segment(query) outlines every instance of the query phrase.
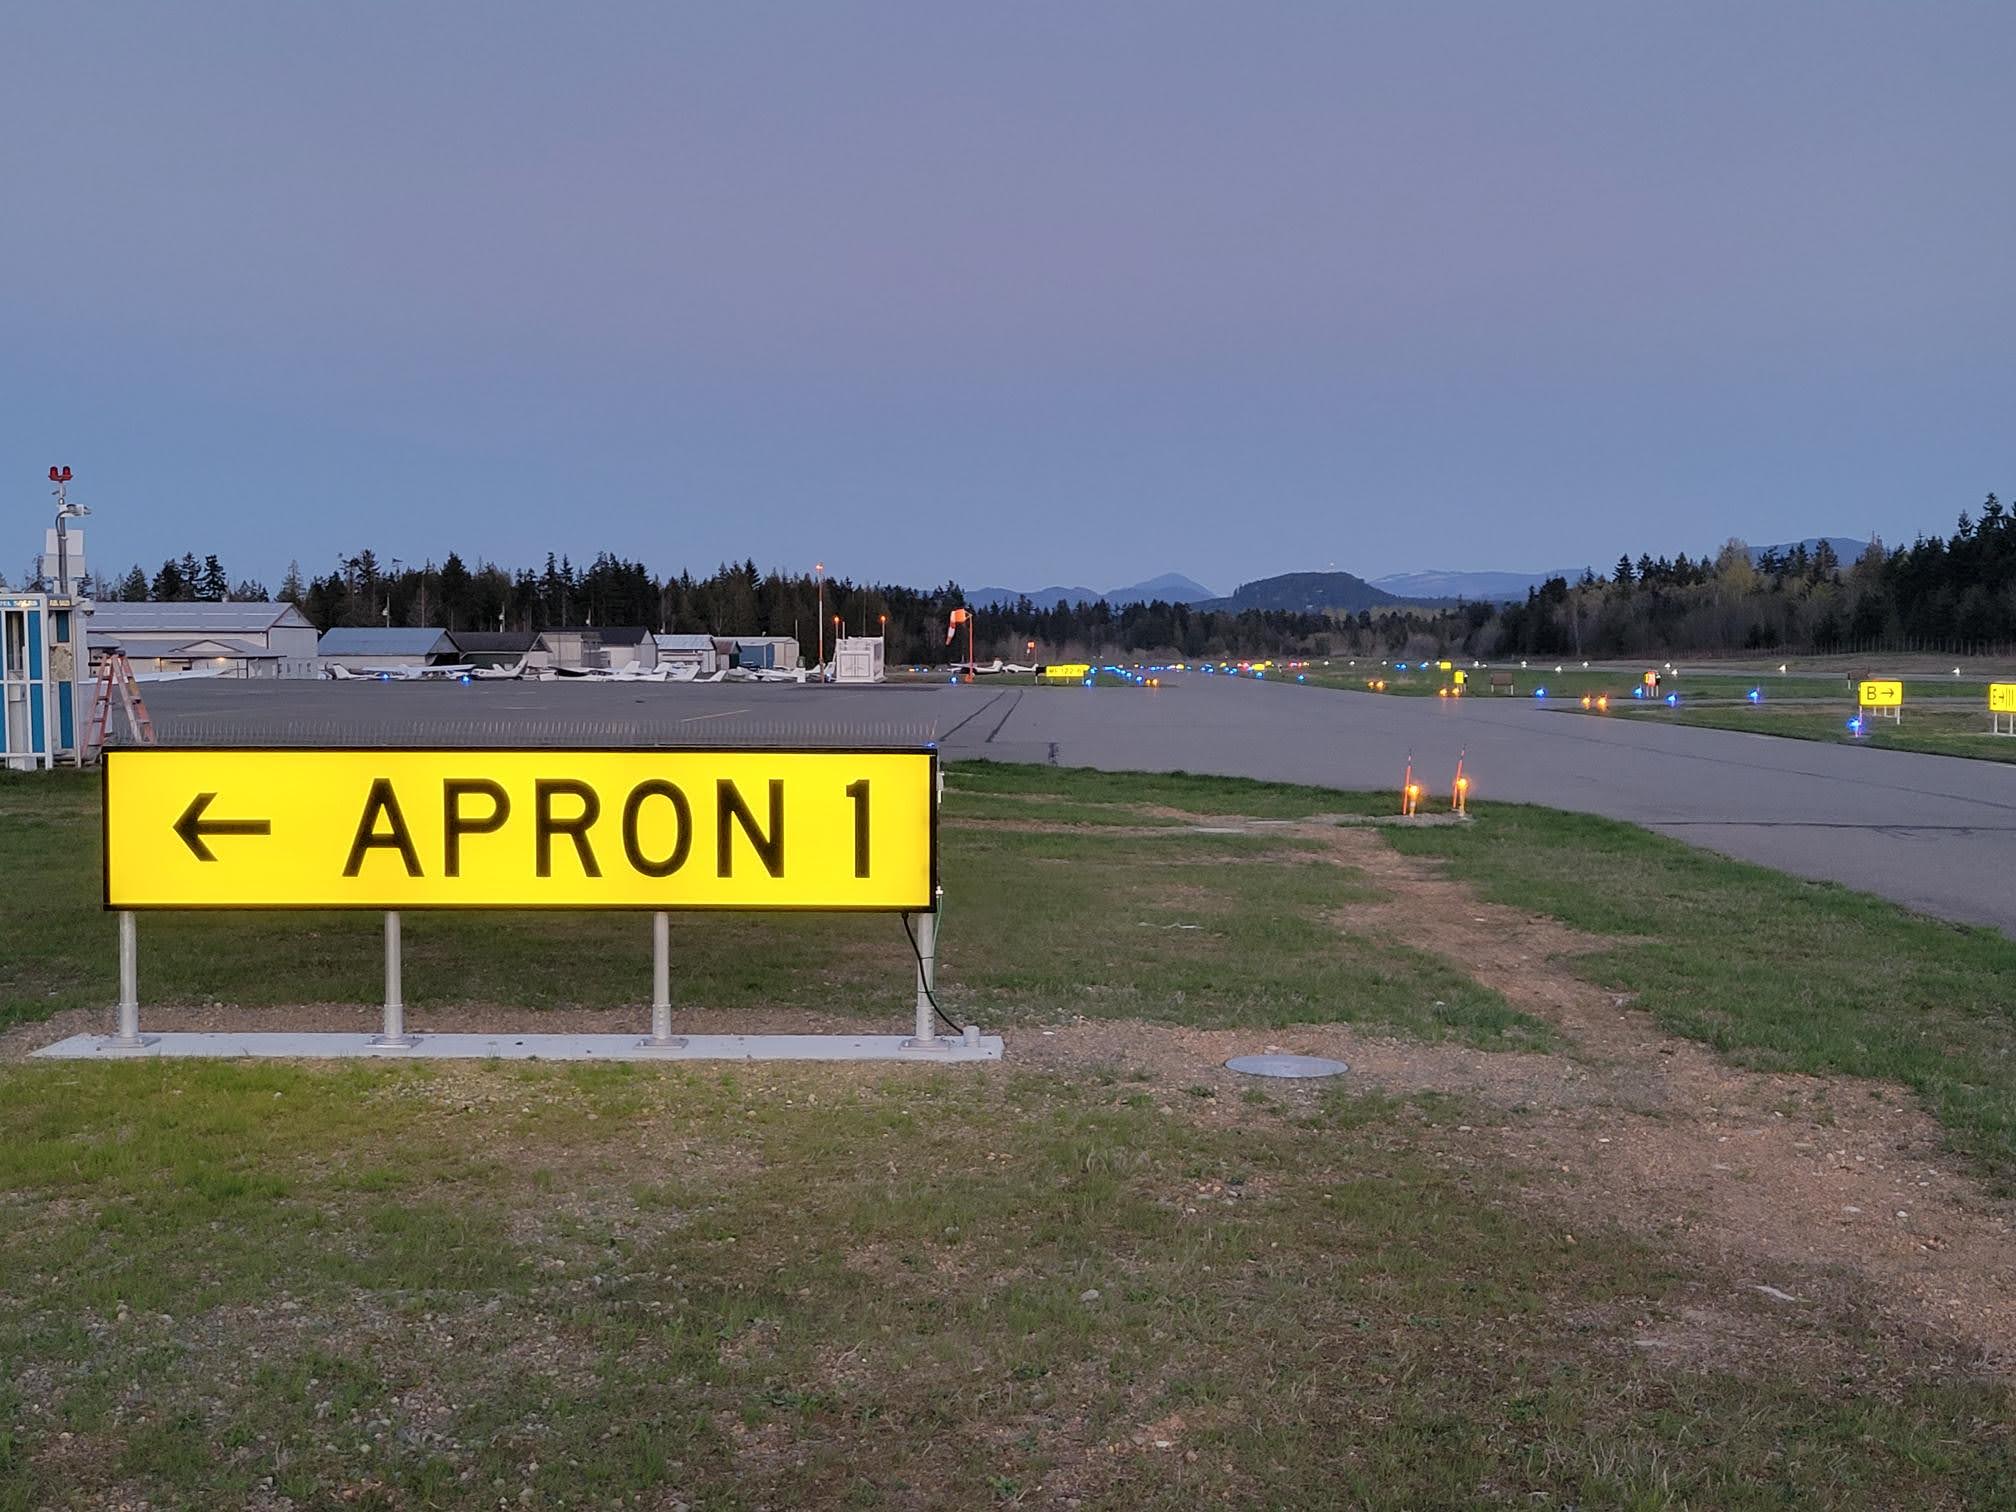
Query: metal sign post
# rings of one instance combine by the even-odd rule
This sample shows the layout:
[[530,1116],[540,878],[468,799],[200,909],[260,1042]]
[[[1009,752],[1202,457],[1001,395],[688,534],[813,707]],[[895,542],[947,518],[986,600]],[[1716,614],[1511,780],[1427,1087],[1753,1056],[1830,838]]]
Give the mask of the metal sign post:
[[934,906],[933,911],[914,915],[917,970],[914,1035],[903,1043],[902,1048],[911,1051],[935,1052],[948,1048],[948,1043],[935,1033],[935,1005],[937,950],[937,914]]
[[402,926],[400,912],[388,909],[384,915],[384,989],[383,1026],[380,1034],[368,1041],[373,1048],[408,1049],[417,1045],[419,1040],[404,1030]]
[[153,1038],[142,1036],[139,1029],[137,971],[137,930],[135,914],[123,910],[119,915],[119,996],[115,1034],[110,1043],[116,1049],[139,1049],[155,1042]]
[[663,910],[653,914],[653,979],[651,1009],[651,1033],[639,1043],[642,1048],[661,1049],[678,1049],[686,1046],[687,1039],[673,1035],[671,1021],[669,953],[669,914]]

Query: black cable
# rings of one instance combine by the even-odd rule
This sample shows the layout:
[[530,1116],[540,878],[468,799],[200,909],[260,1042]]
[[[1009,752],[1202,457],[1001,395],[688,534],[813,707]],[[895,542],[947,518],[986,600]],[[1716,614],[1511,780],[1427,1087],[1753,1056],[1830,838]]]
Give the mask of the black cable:
[[919,967],[919,978],[924,993],[934,1012],[957,1036],[965,1031],[939,1006],[931,984],[931,974],[925,969],[925,960],[910,922],[908,913],[900,915],[905,933],[911,945]]

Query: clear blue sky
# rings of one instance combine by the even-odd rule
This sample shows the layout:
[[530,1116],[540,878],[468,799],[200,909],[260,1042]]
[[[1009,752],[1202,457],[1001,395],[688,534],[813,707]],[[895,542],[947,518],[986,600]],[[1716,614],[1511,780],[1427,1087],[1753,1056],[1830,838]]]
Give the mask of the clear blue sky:
[[411,560],[455,550],[512,564],[608,548],[663,569],[733,558],[913,582],[1113,584],[1173,568],[1217,587],[1287,569],[1534,568],[1809,534],[1938,531],[2016,471],[2016,4],[1805,3],[967,4],[25,4],[0,13],[0,479],[9,577],[39,544],[50,462],[74,466],[98,569],[195,549],[275,584],[290,555],[318,572],[363,544]]

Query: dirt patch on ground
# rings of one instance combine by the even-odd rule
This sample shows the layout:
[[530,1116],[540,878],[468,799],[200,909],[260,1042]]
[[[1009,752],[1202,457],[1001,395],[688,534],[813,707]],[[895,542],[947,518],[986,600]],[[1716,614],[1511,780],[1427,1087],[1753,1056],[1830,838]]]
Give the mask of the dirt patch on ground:
[[1726,1064],[1701,1044],[1662,1033],[1642,1011],[1574,974],[1575,955],[1617,943],[1579,935],[1553,921],[1482,901],[1433,863],[1397,854],[1374,831],[1307,825],[1293,832],[1324,839],[1338,861],[1361,872],[1382,897],[1337,911],[1339,928],[1375,935],[1422,916],[1471,922],[1442,957],[1563,1035],[1561,1054],[1492,1053],[1372,1035],[1343,1025],[1313,1025],[1267,1031],[1186,1029],[1121,1022],[1082,1023],[1010,1035],[1010,1055],[1039,1064],[1097,1063],[1147,1077],[1156,1096],[1187,1116],[1234,1121],[1255,1115],[1241,1093],[1313,1102],[1321,1084],[1255,1080],[1222,1069],[1230,1056],[1271,1049],[1345,1059],[1353,1086],[1392,1093],[1453,1093],[1484,1105],[1476,1123],[1451,1129],[1451,1155],[1472,1150],[1480,1163],[1507,1156],[1558,1181],[1536,1180],[1527,1196],[1560,1207],[1568,1224],[1615,1222],[1731,1264],[1776,1305],[1797,1309],[1842,1270],[1861,1278],[1862,1302],[1878,1313],[1966,1341],[1987,1370],[2016,1372],[2016,1253],[2009,1242],[2016,1206],[1988,1197],[1944,1150],[1940,1127],[1901,1087],[1751,1071]]

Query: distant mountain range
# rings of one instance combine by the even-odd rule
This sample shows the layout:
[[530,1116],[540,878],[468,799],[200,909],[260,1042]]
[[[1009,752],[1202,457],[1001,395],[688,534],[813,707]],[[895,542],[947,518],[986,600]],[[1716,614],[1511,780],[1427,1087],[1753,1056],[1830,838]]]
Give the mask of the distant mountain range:
[[[1328,611],[1348,613],[1405,603],[1433,606],[1467,602],[1517,602],[1549,578],[1579,579],[1586,568],[1579,565],[1536,572],[1430,570],[1386,575],[1369,580],[1338,571],[1287,573],[1241,584],[1232,594],[1220,597],[1193,579],[1172,573],[1101,592],[1085,586],[1049,586],[1026,594],[1037,607],[1102,600],[1114,605],[1158,600],[1232,612],[1254,609],[1310,613]],[[1773,550],[1785,556],[1802,544],[1811,554],[1824,538],[1845,567],[1859,558],[1868,543],[1848,537],[1813,537],[1804,541],[1749,548],[1754,561]],[[989,607],[1017,601],[1023,591],[990,586],[968,592],[969,603]],[[1599,577],[1607,577],[1613,566],[1589,564]]]
[[[1103,600],[1112,605],[1158,601],[1193,604],[1213,600],[1217,596],[1213,590],[1181,574],[1167,573],[1150,579],[1101,592],[1084,586],[1051,586],[1027,592],[1027,597],[1039,608],[1050,608],[1060,601],[1073,604]],[[1004,603],[1013,603],[1023,596],[1024,590],[998,587],[984,587],[966,592],[967,602],[978,607],[995,607]]]

